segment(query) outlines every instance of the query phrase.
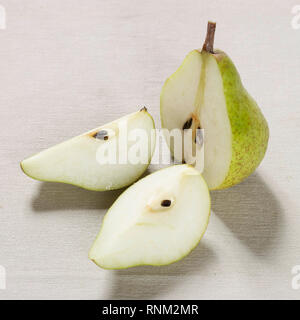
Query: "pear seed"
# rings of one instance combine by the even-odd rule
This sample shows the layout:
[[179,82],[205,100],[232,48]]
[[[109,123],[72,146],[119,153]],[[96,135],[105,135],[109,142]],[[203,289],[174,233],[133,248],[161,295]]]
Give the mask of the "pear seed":
[[196,132],[195,143],[201,146],[203,145],[203,135],[200,127],[198,127]]
[[170,207],[171,203],[171,200],[164,200],[161,202],[161,206],[164,207]]
[[190,119],[185,122],[183,126],[183,130],[188,129],[191,127],[193,120],[191,117]]
[[108,140],[108,132],[105,130],[100,130],[100,131],[96,133],[93,137],[97,139],[106,140]]

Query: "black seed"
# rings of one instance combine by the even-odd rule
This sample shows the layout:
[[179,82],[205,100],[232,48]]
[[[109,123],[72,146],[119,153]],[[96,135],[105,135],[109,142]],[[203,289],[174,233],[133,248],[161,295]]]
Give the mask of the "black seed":
[[201,129],[202,128],[198,127],[196,132],[195,143],[201,146],[203,145],[203,136],[202,131],[198,131],[201,130]]
[[169,207],[171,204],[171,200],[164,200],[161,202],[161,206],[164,207]]
[[147,113],[147,108],[145,106],[141,109],[139,110],[141,111],[146,111]]
[[185,122],[183,126],[183,130],[188,129],[191,127],[193,120],[191,117],[190,119]]
[[100,131],[96,133],[93,137],[97,139],[106,140],[108,140],[108,132],[105,130],[100,130]]

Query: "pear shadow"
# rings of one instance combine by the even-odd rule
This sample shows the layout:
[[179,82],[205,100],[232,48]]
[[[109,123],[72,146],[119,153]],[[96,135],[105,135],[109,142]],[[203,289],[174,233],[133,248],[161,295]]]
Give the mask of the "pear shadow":
[[279,202],[276,198],[272,191],[258,174],[256,172],[240,184],[226,190],[214,191],[211,194],[212,211],[220,218],[236,237],[252,251],[255,255],[263,257],[275,252],[276,247],[280,240],[284,226],[283,221],[282,209]]
[[[127,269],[114,271],[110,292],[104,299],[118,300],[121,299],[155,299],[159,296],[163,296],[167,294],[172,287],[188,278],[189,275],[194,274],[207,273],[211,265],[217,258],[210,246],[202,239],[199,245],[186,257],[182,260],[166,266],[145,266],[135,267]],[[180,298],[184,299],[184,295]]]
[[75,186],[60,183],[42,182],[37,195],[32,200],[32,209],[36,212],[40,212],[60,210],[89,209],[108,209],[125,189],[126,188],[110,191],[99,192],[86,190]]
[[[34,211],[37,212],[61,210],[84,209],[108,209],[115,201],[129,186],[120,189],[108,191],[92,191],[68,184],[51,182],[41,182],[41,184],[37,195],[33,199],[31,204]],[[144,177],[150,173],[148,168],[139,179]]]

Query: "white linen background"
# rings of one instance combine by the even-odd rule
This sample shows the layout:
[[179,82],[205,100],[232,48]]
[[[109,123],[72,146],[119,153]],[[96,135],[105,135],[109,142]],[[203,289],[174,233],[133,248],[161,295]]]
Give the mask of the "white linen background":
[[[117,0],[0,0],[6,11],[7,28],[0,31],[0,206],[0,264],[7,269],[7,289],[0,291],[0,299],[213,299],[221,298],[262,299],[300,299],[300,290],[292,290],[292,267],[300,263],[300,168],[299,164],[300,152],[299,136],[300,130],[300,31],[291,27],[292,9],[299,1],[279,1],[153,0],[149,1]],[[202,46],[208,20],[218,21],[214,46],[227,52],[237,66],[245,86],[261,107],[270,127],[270,141],[266,156],[258,170],[241,184],[224,191],[212,192],[212,214],[207,232],[198,247],[184,260],[166,267],[141,267],[119,271],[104,271],[87,259],[88,251],[100,227],[101,219],[121,191],[100,193],[86,191],[72,186],[39,182],[29,179],[22,172],[18,164],[23,158],[73,136],[134,111],[140,106],[146,105],[160,128],[159,101],[160,91],[165,79],[175,71],[189,51]]]

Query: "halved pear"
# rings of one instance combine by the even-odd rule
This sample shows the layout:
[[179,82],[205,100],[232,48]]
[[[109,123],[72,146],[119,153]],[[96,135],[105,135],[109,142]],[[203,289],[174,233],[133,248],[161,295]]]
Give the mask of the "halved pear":
[[[27,175],[37,180],[59,182],[71,184],[87,189],[98,191],[118,189],[129,185],[136,181],[148,167],[155,147],[155,137],[154,122],[150,114],[144,108],[139,111],[128,115],[117,120],[73,138],[39,153],[21,162],[21,167]],[[142,147],[144,151],[141,157],[140,161],[128,161],[131,149],[136,147],[135,143]],[[138,141],[135,142],[134,135]]]
[[138,181],[124,192],[115,202],[104,217],[103,224],[98,236],[89,252],[89,258],[102,268],[109,269],[119,269],[142,265],[166,265],[179,260],[188,254],[199,242],[207,227],[210,213],[210,196],[206,183],[199,172],[191,166],[186,165],[176,165],[157,171]]
[[[161,94],[161,116],[162,126],[170,130],[175,128],[184,129],[190,128],[194,131],[198,128],[204,129],[204,167],[203,175],[210,189],[222,189],[237,184],[253,172],[263,159],[268,143],[269,132],[267,122],[256,103],[244,88],[236,68],[228,56],[220,50],[213,50],[215,23],[209,22],[206,40],[202,50],[194,50],[189,53],[177,71],[165,82]],[[185,150],[185,162],[190,164],[189,160],[193,158],[190,150]],[[203,168],[203,164],[200,158],[195,161],[195,168]],[[198,148],[195,138],[195,143]]]

